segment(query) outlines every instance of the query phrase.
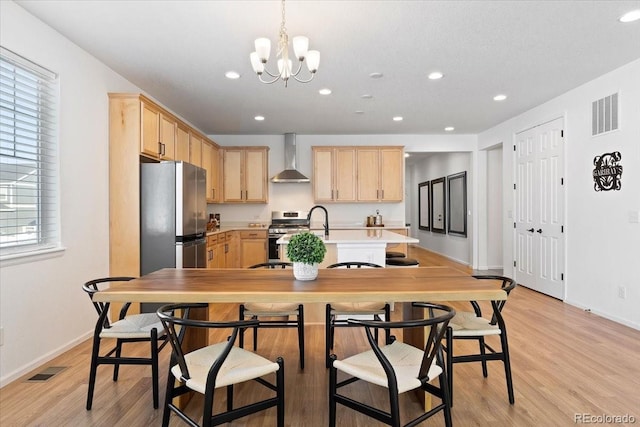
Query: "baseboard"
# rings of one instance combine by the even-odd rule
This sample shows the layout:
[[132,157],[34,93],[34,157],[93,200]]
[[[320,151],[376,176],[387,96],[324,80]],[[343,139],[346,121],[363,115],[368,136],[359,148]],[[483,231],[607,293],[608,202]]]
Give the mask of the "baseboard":
[[465,261],[460,260],[433,250],[428,248],[423,247],[418,245],[411,245],[413,246],[420,249],[427,251],[442,257],[446,259],[457,263],[467,267],[471,269],[471,264]]
[[618,317],[609,313],[605,312],[595,309],[595,310],[585,306],[579,303],[565,299],[564,302],[570,305],[604,318],[612,321],[629,327],[640,331],[640,324]]
[[16,380],[48,362],[58,356],[62,354],[83,342],[87,339],[93,336],[93,330],[85,334],[50,352],[29,363],[5,376],[0,379],[0,388],[1,388]]

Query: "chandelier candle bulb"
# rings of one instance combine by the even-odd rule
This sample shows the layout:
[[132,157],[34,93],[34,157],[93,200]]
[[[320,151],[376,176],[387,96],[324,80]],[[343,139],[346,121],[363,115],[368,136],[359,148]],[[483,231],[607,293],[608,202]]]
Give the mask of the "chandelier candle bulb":
[[309,39],[304,36],[297,36],[293,38],[293,44],[294,52],[296,57],[299,61],[303,61],[308,51],[309,43]]
[[271,41],[267,38],[259,38],[255,40],[255,52],[262,63],[266,63],[270,56],[271,45]]

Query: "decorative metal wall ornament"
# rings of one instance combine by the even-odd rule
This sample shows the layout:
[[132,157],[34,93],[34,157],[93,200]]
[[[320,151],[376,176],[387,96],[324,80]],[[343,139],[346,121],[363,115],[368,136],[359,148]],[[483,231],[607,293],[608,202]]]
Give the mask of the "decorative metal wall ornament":
[[594,189],[596,192],[600,191],[621,190],[621,177],[623,168],[619,163],[621,159],[621,153],[616,151],[617,152],[606,153],[595,157],[593,162],[595,167],[593,171]]

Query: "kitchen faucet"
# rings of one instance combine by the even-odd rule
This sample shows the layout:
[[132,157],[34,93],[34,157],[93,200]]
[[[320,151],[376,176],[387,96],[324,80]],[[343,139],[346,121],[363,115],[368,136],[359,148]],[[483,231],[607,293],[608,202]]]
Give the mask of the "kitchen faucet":
[[329,237],[329,227],[328,214],[327,210],[324,206],[318,205],[316,205],[310,209],[308,214],[307,216],[307,220],[310,223],[311,216],[313,211],[317,208],[321,208],[324,212],[325,220],[323,227],[324,227],[324,233],[325,237]]

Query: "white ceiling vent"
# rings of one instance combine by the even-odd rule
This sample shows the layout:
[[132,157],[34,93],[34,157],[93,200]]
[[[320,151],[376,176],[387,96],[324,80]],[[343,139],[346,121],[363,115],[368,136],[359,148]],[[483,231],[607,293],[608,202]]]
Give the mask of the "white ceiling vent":
[[617,130],[618,128],[618,93],[616,93],[592,102],[592,136],[595,136]]

